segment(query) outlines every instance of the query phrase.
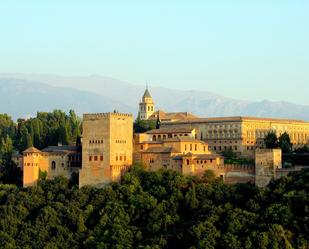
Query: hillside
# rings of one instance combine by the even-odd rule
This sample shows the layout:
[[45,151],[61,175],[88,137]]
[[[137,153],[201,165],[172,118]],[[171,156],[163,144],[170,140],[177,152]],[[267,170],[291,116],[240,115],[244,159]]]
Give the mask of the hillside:
[[[143,93],[145,86],[137,85],[111,78],[99,76],[77,77],[68,77],[52,75],[1,74],[0,77],[0,112],[8,112],[15,118],[20,116],[33,115],[36,111],[49,110],[56,108],[60,108],[66,110],[73,108],[79,114],[86,112],[100,112],[111,111],[116,109],[122,112],[130,112],[136,115],[138,104]],[[239,115],[269,117],[288,118],[309,120],[309,106],[304,106],[282,101],[283,102],[276,102],[265,100],[258,102],[233,99],[209,92],[203,92],[192,90],[188,91],[149,86],[151,93],[158,108],[168,111],[187,111],[203,117],[212,116],[230,116]]]

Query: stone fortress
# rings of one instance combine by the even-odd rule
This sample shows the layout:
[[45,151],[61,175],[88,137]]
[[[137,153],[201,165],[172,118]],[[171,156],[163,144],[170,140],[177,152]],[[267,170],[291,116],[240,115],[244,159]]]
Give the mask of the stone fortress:
[[[262,118],[242,117],[201,118],[186,112],[175,112],[169,113],[155,109],[155,105],[147,87],[139,105],[139,119],[144,120],[160,120],[161,125],[159,129],[155,129],[141,134],[133,134],[133,114],[110,113],[88,114],[83,114],[83,123],[82,146],[61,145],[48,147],[42,150],[31,147],[24,151],[22,156],[12,159],[21,166],[23,173],[23,186],[27,187],[36,185],[41,174],[46,174],[47,178],[51,179],[57,176],[71,177],[73,173],[78,174],[80,187],[87,185],[101,187],[113,181],[120,181],[122,175],[135,163],[141,163],[149,170],[155,171],[161,168],[171,169],[179,172],[184,175],[202,175],[207,170],[211,170],[226,183],[250,182],[262,187],[268,184],[271,179],[280,177],[301,168],[283,169],[281,161],[281,150],[277,149],[271,150],[265,149],[264,138],[269,131],[274,131],[278,136],[285,132],[289,134],[294,148],[308,144],[309,134],[309,122],[290,120]],[[229,148],[243,157],[254,159],[255,163],[248,165],[231,165],[224,163],[224,159],[219,153]]]

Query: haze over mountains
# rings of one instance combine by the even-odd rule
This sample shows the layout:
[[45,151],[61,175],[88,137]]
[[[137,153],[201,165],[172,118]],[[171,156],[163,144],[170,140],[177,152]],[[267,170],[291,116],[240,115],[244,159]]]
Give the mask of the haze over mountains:
[[[139,101],[146,87],[111,78],[100,76],[78,77],[68,77],[52,75],[48,75],[4,74],[0,74],[0,113],[8,113],[15,119],[22,117],[26,117],[35,115],[37,111],[51,111],[54,109],[62,109],[66,111],[73,109],[79,114],[87,112],[104,112],[116,110],[120,112],[129,112],[136,115]],[[205,91],[192,91],[177,90],[159,87],[152,87],[150,84],[149,89],[155,102],[157,108],[170,112],[175,111],[187,111],[202,117],[227,116],[240,116],[238,115],[269,117],[300,119],[309,120],[309,106],[304,106],[282,101],[280,102],[274,102],[267,100],[257,102],[253,101],[246,101],[229,98]]]

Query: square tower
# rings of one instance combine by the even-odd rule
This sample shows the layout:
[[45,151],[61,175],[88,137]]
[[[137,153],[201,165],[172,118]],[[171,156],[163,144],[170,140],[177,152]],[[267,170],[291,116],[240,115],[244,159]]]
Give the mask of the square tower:
[[119,181],[123,173],[132,165],[133,143],[133,117],[131,114],[109,113],[103,113],[99,114],[84,114],[83,119],[82,157],[82,168],[79,174],[79,186],[90,185],[98,187],[101,187],[113,181]]

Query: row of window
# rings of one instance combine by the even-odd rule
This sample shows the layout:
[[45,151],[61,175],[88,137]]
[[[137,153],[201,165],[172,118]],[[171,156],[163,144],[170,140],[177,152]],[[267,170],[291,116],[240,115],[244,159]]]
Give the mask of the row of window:
[[163,139],[164,140],[168,138],[178,137],[179,135],[179,137],[184,136],[189,136],[189,133],[184,133],[186,134],[167,134],[153,135],[152,140],[153,141],[157,141],[157,140],[159,141]]
[[[148,106],[147,109],[147,111],[153,111],[154,109],[154,107],[152,106]],[[141,111],[146,111],[146,106],[141,106]]]
[[122,144],[126,144],[126,140],[116,140],[116,143]]
[[220,146],[216,147],[218,146],[213,146],[213,150],[218,151],[216,150],[221,151],[229,149],[232,149],[230,150],[234,149],[236,152],[238,148],[237,146],[232,147],[234,146]]
[[103,161],[104,157],[103,159],[103,155],[98,155],[100,156],[96,155],[92,156],[94,155],[90,155],[89,157],[89,161]]
[[126,161],[126,159],[127,159],[125,154],[120,154],[119,156],[117,153],[115,158],[117,162],[118,160],[121,161]]
[[[193,146],[191,143],[189,146],[189,151],[192,151],[193,150]],[[194,150],[197,151],[198,149],[198,144],[194,144]],[[187,145],[186,143],[185,145],[185,151],[187,151],[188,150]],[[206,150],[206,146],[203,146],[204,153]]]
[[38,166],[38,164],[36,163],[25,163],[24,166]]
[[81,155],[69,155],[68,158],[69,161],[80,161],[81,159]]
[[103,144],[103,140],[89,140],[89,144]]
[[[208,160],[197,160],[196,163],[199,164],[207,164],[208,162]],[[210,159],[209,162],[212,163],[213,161],[213,159]]]

